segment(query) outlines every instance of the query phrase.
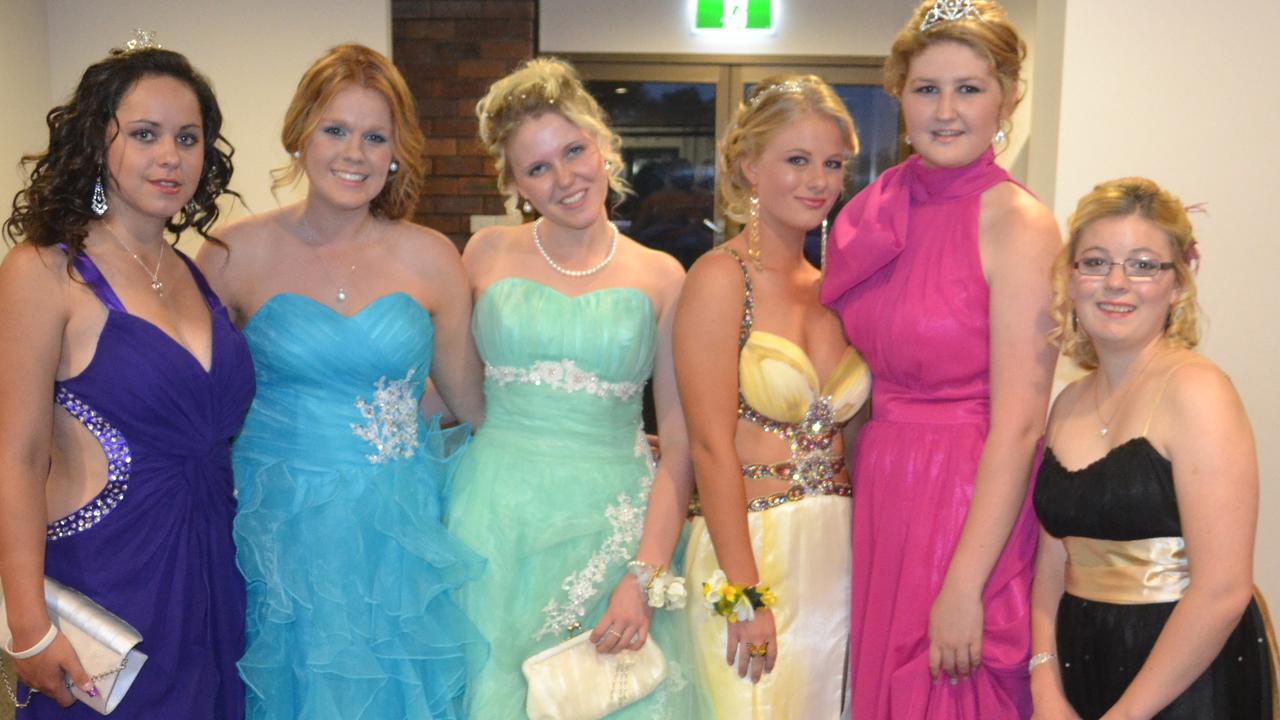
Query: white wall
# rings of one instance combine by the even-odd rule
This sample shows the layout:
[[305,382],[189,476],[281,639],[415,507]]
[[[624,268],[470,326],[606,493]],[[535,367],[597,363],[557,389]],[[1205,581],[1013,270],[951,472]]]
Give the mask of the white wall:
[[[48,109],[48,88],[49,84],[47,20],[44,0],[3,0],[0,4],[0,46],[3,50],[3,60],[0,64],[0,135],[0,219],[9,217],[13,197],[22,185],[18,163],[21,155],[44,146],[48,138],[43,116]],[[8,247],[7,243],[0,242],[0,258]]]
[[[213,83],[224,117],[223,133],[235,147],[233,186],[254,212],[274,208],[277,201],[271,196],[269,170],[284,164],[288,159],[278,141],[284,113],[302,71],[317,57],[334,44],[354,40],[390,55],[390,0],[219,0],[215,2],[156,2],[152,0],[48,0],[48,45],[56,50],[49,57],[49,88],[43,101],[28,103],[25,111],[40,117],[55,102],[61,102],[73,89],[85,67],[132,37],[132,28],[140,26],[156,31],[159,44],[185,54]],[[183,248],[192,252],[199,245],[195,235],[184,237]],[[288,202],[294,195],[282,190],[280,202]],[[244,207],[235,207],[229,217],[244,215]]]
[[1202,351],[1230,374],[1248,409],[1258,442],[1262,483],[1261,521],[1255,563],[1257,582],[1276,607],[1280,605],[1280,565],[1274,552],[1280,545],[1280,391],[1273,364],[1280,355],[1280,246],[1275,229],[1280,197],[1272,174],[1280,164],[1280,145],[1274,139],[1280,108],[1280,94],[1266,83],[1280,65],[1280,45],[1275,42],[1275,28],[1280,27],[1280,4],[1272,0],[1234,0],[1228,13],[1222,4],[1191,0],[1128,0],[1119,3],[1090,0],[1041,0],[1064,18],[1060,100],[1058,104],[1054,210],[1063,224],[1077,199],[1099,181],[1125,175],[1145,175],[1161,183],[1188,203],[1207,202],[1208,214],[1194,216],[1203,260],[1197,284],[1209,322]]

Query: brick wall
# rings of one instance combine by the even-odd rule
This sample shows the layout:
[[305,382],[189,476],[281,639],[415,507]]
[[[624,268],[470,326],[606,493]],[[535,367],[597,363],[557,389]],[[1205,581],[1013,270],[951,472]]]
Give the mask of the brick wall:
[[428,140],[429,173],[424,194],[414,220],[447,234],[460,248],[470,234],[470,215],[502,215],[507,211],[496,189],[496,170],[477,140],[475,105],[491,83],[513,70],[520,61],[533,55],[536,49],[536,0],[392,0],[393,56],[415,97],[422,126]]

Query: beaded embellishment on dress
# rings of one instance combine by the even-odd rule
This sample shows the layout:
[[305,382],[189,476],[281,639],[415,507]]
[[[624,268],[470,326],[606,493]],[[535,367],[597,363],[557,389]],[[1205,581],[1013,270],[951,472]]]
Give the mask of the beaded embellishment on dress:
[[356,399],[355,405],[366,422],[362,425],[351,424],[353,434],[369,443],[377,451],[366,456],[370,464],[378,464],[392,460],[413,458],[417,442],[419,415],[418,403],[413,391],[412,380],[416,370],[411,368],[404,378],[388,382],[385,377],[380,377],[375,384],[375,391],[371,402],[361,398]]
[[55,394],[55,403],[63,407],[74,417],[83,424],[101,445],[107,460],[107,481],[103,490],[87,504],[69,515],[49,524],[46,533],[50,542],[65,538],[93,527],[115,508],[123,499],[128,487],[132,459],[130,448],[122,433],[90,406],[73,393],[59,386]]
[[628,400],[639,394],[644,387],[639,383],[625,382],[614,383],[602,380],[594,373],[579,369],[573,360],[566,359],[558,361],[539,361],[526,368],[485,365],[485,376],[501,385],[514,382],[524,384],[543,385],[570,393],[583,392],[604,399],[612,397],[622,400]]

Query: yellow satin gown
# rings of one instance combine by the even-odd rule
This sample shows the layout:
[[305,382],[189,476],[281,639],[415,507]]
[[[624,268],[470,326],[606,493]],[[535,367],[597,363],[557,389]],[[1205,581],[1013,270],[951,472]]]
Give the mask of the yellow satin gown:
[[774,670],[756,683],[738,676],[736,667],[726,664],[727,622],[700,603],[701,586],[719,567],[706,522],[695,505],[684,571],[692,594],[687,610],[695,642],[695,660],[701,681],[719,719],[824,720],[840,718],[845,694],[849,630],[851,489],[843,478],[844,458],[830,452],[832,439],[869,398],[871,379],[866,363],[853,348],[848,348],[831,377],[821,386],[809,356],[797,345],[782,336],[752,329],[753,301],[749,274],[742,266],[747,291],[739,355],[740,417],[790,441],[792,453],[787,461],[770,465],[745,465],[742,470],[750,498],[753,478],[783,478],[792,483],[788,491],[751,499],[746,509],[753,552],[761,583],[773,589],[779,601],[773,609],[778,655]]

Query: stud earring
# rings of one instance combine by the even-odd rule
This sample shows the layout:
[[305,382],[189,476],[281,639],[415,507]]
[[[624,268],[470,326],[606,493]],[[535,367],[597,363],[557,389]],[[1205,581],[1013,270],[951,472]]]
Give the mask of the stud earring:
[[300,150],[296,150],[291,153],[292,158],[296,160],[300,160],[302,155]]
[[389,165],[389,173],[393,174],[397,173],[399,169],[399,165],[397,161],[392,160]]
[[533,213],[533,207],[531,203],[527,198],[522,203],[521,208],[524,214],[529,215]]
[[97,179],[96,178],[91,198],[90,208],[94,215],[101,218],[108,211],[108,205],[105,196],[101,170]]
[[1004,144],[1007,138],[1007,134],[1003,128],[997,130],[994,137],[993,144],[998,145]]
[[912,141],[910,136],[908,135],[904,135],[904,139],[903,141],[905,145],[909,147],[912,146]]
[[759,245],[759,197],[754,187],[750,200],[750,207],[748,225],[747,252],[749,258],[757,271],[762,271],[762,255]]

